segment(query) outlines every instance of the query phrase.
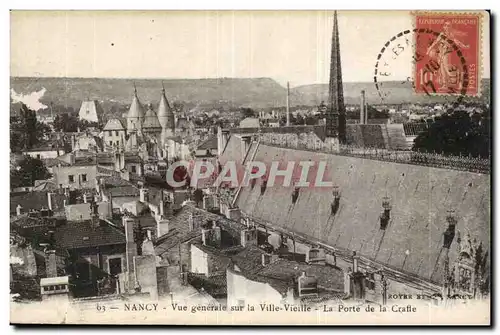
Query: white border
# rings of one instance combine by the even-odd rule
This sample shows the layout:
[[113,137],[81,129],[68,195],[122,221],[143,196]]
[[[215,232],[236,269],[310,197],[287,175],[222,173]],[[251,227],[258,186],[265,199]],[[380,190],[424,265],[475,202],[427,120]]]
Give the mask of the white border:
[[[2,8],[0,20],[2,27],[0,36],[2,48],[0,52],[2,56],[1,94],[3,110],[8,111],[2,118],[1,126],[5,128],[0,131],[2,150],[1,156],[5,159],[1,166],[2,174],[6,177],[2,191],[2,212],[6,218],[9,211],[8,174],[9,133],[8,129],[9,121],[9,58],[9,9],[150,9],[277,9],[410,9],[492,9],[493,13],[498,15],[500,11],[500,1],[476,1],[455,0],[446,2],[433,0],[405,1],[359,1],[339,2],[311,0],[303,1],[292,0],[282,1],[256,0],[243,2],[239,1],[192,1],[187,0],[175,2],[171,1],[165,2],[146,0],[137,1],[125,0],[118,1],[88,0],[79,2],[57,1],[12,1],[2,1]],[[9,297],[7,289],[9,279],[7,270],[1,277],[0,287],[4,289],[6,293],[2,298],[2,328],[9,333],[16,331],[9,324]],[[117,332],[123,329],[93,329],[93,331],[104,334],[112,331]],[[51,328],[23,330],[27,332],[53,332]],[[81,332],[81,329],[69,328],[57,329],[57,332]],[[9,226],[4,223],[1,227],[6,230],[2,235],[7,242]],[[498,85],[496,85],[495,91],[491,92],[492,96],[500,97]],[[162,332],[177,333],[181,330],[167,329],[163,330],[155,329]],[[499,208],[500,197],[495,197],[495,204],[491,207]],[[500,149],[500,144],[495,140],[495,157]],[[498,59],[498,41],[494,48],[496,61]],[[492,81],[497,82],[497,74],[492,72],[491,77]],[[495,28],[490,34],[496,37],[499,30]],[[311,328],[300,328],[296,331],[307,332]],[[498,288],[499,279],[496,275],[496,282],[491,284]],[[9,243],[3,243],[6,253],[9,248]],[[495,241],[498,241],[498,227],[496,227]],[[495,117],[495,129],[499,129],[499,125]],[[275,332],[279,329],[268,330],[263,332]],[[328,332],[332,329],[321,329],[321,331]],[[200,329],[196,328],[187,332],[194,332]],[[145,330],[136,330],[132,331],[139,333]],[[235,331],[228,327],[225,331]],[[241,329],[237,331],[256,331]],[[292,329],[284,329],[284,331],[288,332]],[[361,332],[364,330],[357,330],[354,332]],[[497,262],[492,266],[496,268]],[[2,259],[7,260],[7,255]],[[498,175],[496,168],[494,173]],[[493,226],[497,222],[492,222]],[[6,264],[2,267],[6,269]],[[450,332],[455,330],[446,330]]]

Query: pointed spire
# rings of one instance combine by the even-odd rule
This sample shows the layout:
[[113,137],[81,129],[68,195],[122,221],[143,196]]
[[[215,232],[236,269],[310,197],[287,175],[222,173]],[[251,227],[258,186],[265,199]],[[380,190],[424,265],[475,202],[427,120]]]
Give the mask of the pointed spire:
[[341,143],[345,142],[345,131],[346,127],[345,122],[345,109],[343,93],[342,76],[340,49],[338,26],[337,15],[337,11],[334,11],[334,15],[332,39],[332,43],[330,67],[329,94],[328,109],[326,117],[326,137],[338,137]]
[[144,113],[143,108],[138,98],[136,86],[134,81],[133,85],[134,87],[134,94],[132,102],[130,106],[129,111],[127,117],[127,131],[138,131],[142,130],[142,124],[144,120]]
[[159,105],[158,112],[158,119],[161,125],[162,129],[166,130],[167,129],[172,130],[173,132],[175,125],[175,121],[174,114],[170,106],[167,98],[166,97],[165,90],[162,81],[162,92]]

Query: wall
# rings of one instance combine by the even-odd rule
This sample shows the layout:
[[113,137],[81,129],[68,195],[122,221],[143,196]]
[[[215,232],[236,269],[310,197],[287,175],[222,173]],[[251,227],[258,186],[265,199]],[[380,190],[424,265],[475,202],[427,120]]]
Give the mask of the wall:
[[156,260],[154,255],[144,255],[142,256],[135,256],[134,259],[135,272],[137,280],[142,292],[149,292],[151,299],[157,299],[158,297],[157,277],[156,266]]
[[191,272],[196,273],[208,275],[209,274],[208,263],[208,255],[202,250],[196,246],[192,244],[191,245]]
[[[107,130],[102,132],[104,133],[103,137],[103,143],[105,150],[109,152],[113,151],[113,149],[112,146],[118,146],[116,145],[123,146],[125,145],[125,131],[123,130],[111,130],[107,131]],[[111,147],[110,145],[110,141],[113,143]],[[111,131],[111,136],[110,134]]]
[[80,204],[66,205],[65,210],[66,219],[69,221],[75,221],[90,220],[91,216],[90,203],[82,203]]
[[[266,303],[279,305],[283,302],[284,298],[281,294],[268,284],[255,281],[248,279],[240,273],[230,269],[227,269],[226,273],[227,283],[227,302],[228,306],[235,306],[239,305],[239,301],[244,301],[245,306],[248,304],[257,304],[266,302]],[[293,297],[289,294],[286,301],[293,304]]]
[[64,154],[64,150],[59,150],[59,154],[57,151],[58,150],[52,150],[48,151],[34,151],[24,152],[24,154],[33,158],[44,159],[52,158],[56,158],[59,156],[65,155]]
[[142,167],[140,163],[130,163],[126,162],[125,165],[125,169],[131,173],[134,173],[140,176],[142,176]]
[[[97,166],[93,165],[89,165],[87,166],[69,166],[65,167],[61,166],[54,166],[53,168],[54,178],[58,187],[62,185],[63,188],[68,187],[71,189],[88,188],[95,188],[95,180],[97,176]],[[69,176],[72,174],[74,182],[69,182]],[[82,181],[82,175],[86,174],[86,181]]]

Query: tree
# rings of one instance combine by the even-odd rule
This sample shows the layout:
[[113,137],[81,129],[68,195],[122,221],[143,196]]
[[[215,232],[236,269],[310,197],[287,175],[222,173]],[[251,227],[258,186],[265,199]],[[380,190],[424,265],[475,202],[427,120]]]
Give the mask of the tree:
[[31,110],[24,104],[22,103],[19,117],[14,116],[10,118],[10,133],[11,141],[10,143],[12,152],[17,152],[25,149],[29,149],[40,142],[40,140],[51,130],[48,126],[37,121],[35,111]]
[[422,152],[437,153],[477,157],[490,157],[490,117],[485,113],[478,113],[470,115],[467,111],[450,111],[436,119],[435,122],[431,123],[427,130],[419,135],[415,140],[412,150]]
[[79,121],[77,117],[68,113],[64,113],[56,116],[53,124],[54,130],[61,132],[77,132],[77,131],[79,127]]
[[241,111],[243,118],[254,117],[256,116],[256,114],[254,110],[250,108],[242,108]]
[[34,185],[35,180],[44,180],[50,178],[51,176],[44,164],[41,160],[27,156],[20,161],[18,166],[11,171],[10,176],[10,180],[11,188],[30,186]]

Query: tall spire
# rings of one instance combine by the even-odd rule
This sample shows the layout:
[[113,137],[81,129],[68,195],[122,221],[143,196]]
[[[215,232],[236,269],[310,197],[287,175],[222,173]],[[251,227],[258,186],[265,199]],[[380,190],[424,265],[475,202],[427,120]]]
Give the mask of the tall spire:
[[334,17],[332,39],[332,43],[330,67],[329,94],[328,107],[326,118],[326,137],[338,137],[341,144],[345,142],[346,134],[345,135],[346,128],[345,107],[343,93],[342,76],[340,50],[337,16],[337,11],[334,11]]

